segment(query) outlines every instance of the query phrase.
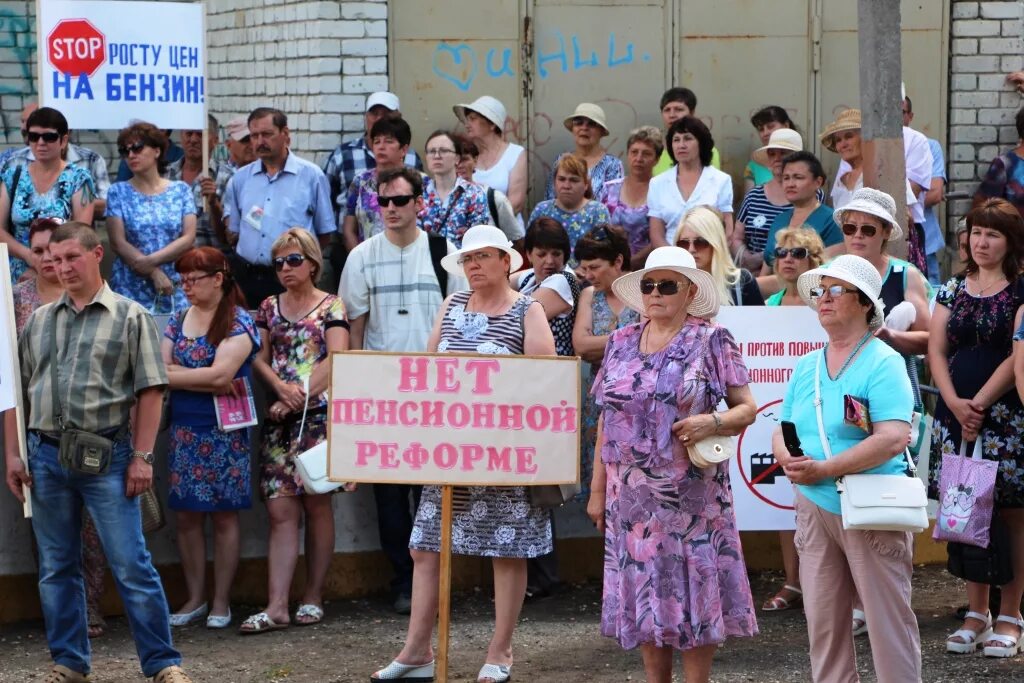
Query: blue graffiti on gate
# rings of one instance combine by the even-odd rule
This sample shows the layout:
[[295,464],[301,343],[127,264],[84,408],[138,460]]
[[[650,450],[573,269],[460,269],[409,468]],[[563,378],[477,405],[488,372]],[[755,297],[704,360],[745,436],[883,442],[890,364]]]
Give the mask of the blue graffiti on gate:
[[[567,36],[559,30],[547,32],[537,41],[535,58],[537,75],[542,81],[558,73],[566,74],[587,69],[611,69],[640,62],[649,63],[652,57],[647,51],[637,57],[634,42],[628,41],[622,44],[613,31],[608,34],[606,45],[601,43],[600,49],[587,49],[581,45],[581,37],[575,34]],[[518,77],[514,68],[512,48],[489,48],[481,59],[475,47],[464,42],[456,43],[441,41],[435,47],[432,67],[435,75],[462,91],[470,91],[481,72],[491,79]]]
[[[0,10],[0,61],[18,63],[21,73],[20,78],[8,79],[0,83],[0,94],[9,94],[30,95],[35,93],[33,53],[35,49],[35,39],[34,28],[28,17],[5,10]],[[4,53],[8,53],[11,57],[7,59]]]

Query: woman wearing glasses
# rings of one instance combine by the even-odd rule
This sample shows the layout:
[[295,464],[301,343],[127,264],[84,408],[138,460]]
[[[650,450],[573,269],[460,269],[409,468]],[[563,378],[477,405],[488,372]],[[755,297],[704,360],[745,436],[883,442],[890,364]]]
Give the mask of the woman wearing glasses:
[[426,141],[425,154],[427,169],[433,181],[432,187],[424,198],[425,207],[418,220],[420,227],[424,230],[442,235],[456,246],[460,246],[463,234],[472,226],[491,223],[486,190],[481,186],[463,179],[457,173],[457,166],[463,153],[462,137],[450,135],[447,131],[438,130],[431,134]]
[[537,220],[543,218],[552,219],[563,227],[569,238],[569,258],[578,240],[596,225],[610,222],[608,211],[603,204],[593,199],[594,195],[590,185],[587,164],[583,158],[574,154],[568,154],[561,157],[554,169],[556,199],[544,201],[537,204],[530,216],[529,225],[534,225]]
[[295,468],[295,456],[326,440],[329,369],[329,354],[349,348],[349,326],[341,298],[315,288],[324,263],[315,237],[305,229],[293,228],[284,232],[272,245],[273,263],[285,292],[266,299],[260,304],[255,321],[262,340],[254,365],[257,374],[271,393],[262,435],[260,486],[270,519],[268,566],[268,603],[264,610],[247,618],[239,628],[242,634],[256,634],[289,627],[289,591],[298,554],[300,519],[304,514],[306,581],[300,605],[293,618],[296,625],[316,624],[323,618],[322,593],[334,546],[334,520],[330,494],[308,494]]
[[844,529],[836,477],[852,473],[901,474],[908,468],[905,456],[913,407],[913,395],[901,356],[875,336],[883,324],[882,280],[875,266],[859,256],[842,255],[825,267],[807,271],[798,279],[798,291],[806,303],[815,309],[829,340],[824,349],[807,354],[797,362],[784,400],[780,419],[794,423],[803,453],[789,453],[779,428],[773,436],[773,452],[789,478],[797,487],[795,544],[800,556],[800,577],[809,636],[812,679],[816,681],[857,681],[856,654],[850,617],[855,593],[859,593],[865,604],[875,672],[879,683],[921,681],[921,652],[917,619],[911,607],[913,535],[909,532]]
[[730,255],[720,214],[708,207],[702,206],[690,210],[685,214],[676,233],[675,245],[689,252],[699,268],[710,275],[720,301],[725,305],[764,305],[764,300],[756,280],[750,272],[735,265]]
[[[624,171],[622,160],[608,153],[601,143],[601,139],[609,135],[604,110],[598,105],[590,103],[580,103],[572,115],[564,119],[563,125],[573,136],[575,148],[571,153],[583,158],[589,170],[588,176],[594,197],[600,196],[604,184],[608,181],[624,178]],[[551,200],[556,198],[555,181],[555,171],[561,158],[568,153],[562,153],[555,161],[553,170],[546,187],[545,200]]]
[[[756,408],[739,348],[726,328],[711,322],[719,308],[720,289],[708,273],[698,268],[690,253],[676,246],[653,249],[643,269],[617,278],[611,288],[618,298],[647,319],[611,333],[602,366],[594,382],[593,395],[601,409],[588,514],[605,537],[605,553],[601,632],[627,649],[641,648],[647,681],[661,683],[671,680],[675,652],[680,650],[686,682],[707,683],[715,651],[729,637],[753,636],[758,630],[733,509],[727,461],[703,469],[691,464],[687,447],[713,435],[736,435],[754,421]],[[723,399],[728,409],[717,409]]]
[[[69,140],[67,119],[58,111],[46,106],[34,111],[26,120],[27,142],[35,159],[26,166],[10,164],[0,178],[0,240],[8,245],[12,282],[17,282],[30,267],[33,259],[29,243],[29,234],[32,223],[39,218],[57,218],[63,221],[74,220],[91,225],[93,218],[94,180],[86,169],[69,165],[62,159]],[[7,231],[10,224],[12,232]]]
[[116,256],[110,283],[113,291],[136,301],[153,313],[167,314],[186,309],[188,301],[180,285],[180,277],[174,268],[175,261],[194,245],[196,231],[197,211],[189,184],[163,178],[168,139],[164,132],[149,123],[136,123],[122,130],[118,136],[118,149],[133,174],[132,179],[113,184],[108,192],[106,221],[111,247]]
[[[207,628],[224,629],[231,623],[230,591],[239,559],[240,538],[238,510],[250,508],[250,465],[248,429],[225,431],[219,428],[214,409],[216,396],[233,392],[232,380],[242,377],[251,382],[253,358],[260,348],[261,338],[222,252],[209,246],[188,250],[174,265],[191,307],[170,317],[162,343],[162,353],[168,376],[170,391],[169,507],[176,511],[177,541],[189,597],[170,619],[171,626],[185,626],[205,618]],[[205,517],[211,515],[214,534],[214,583],[212,604],[207,603]]]

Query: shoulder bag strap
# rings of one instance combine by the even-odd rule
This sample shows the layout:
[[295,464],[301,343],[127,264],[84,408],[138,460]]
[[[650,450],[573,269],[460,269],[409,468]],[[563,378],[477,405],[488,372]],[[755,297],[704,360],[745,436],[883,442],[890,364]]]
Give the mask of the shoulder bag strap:
[[[11,187],[9,194],[9,201],[13,209],[17,189],[24,166],[18,165],[15,169],[13,174]],[[14,235],[14,228],[13,211],[9,211],[8,219],[3,226],[10,234]]]
[[57,335],[57,317],[58,311],[54,307],[50,317],[52,321],[50,329],[49,342],[49,356],[51,383],[51,387],[53,395],[54,410],[55,423],[60,431],[64,431],[65,426],[59,381],[58,374]]
[[488,205],[491,217],[495,226],[499,226],[498,210],[495,197],[495,189],[488,187],[486,192]]
[[427,236],[429,251],[434,272],[441,290],[442,301],[447,296],[448,274],[441,264],[442,259],[447,255],[447,240],[441,235],[427,232]]
[[[712,330],[709,324],[701,339],[700,347],[695,365],[698,366],[697,377],[704,375],[707,380],[708,391],[710,392],[710,379],[707,372],[707,358]],[[690,411],[688,416],[691,417],[695,414],[695,409],[696,401],[691,403]],[[712,406],[713,410],[718,406]]]

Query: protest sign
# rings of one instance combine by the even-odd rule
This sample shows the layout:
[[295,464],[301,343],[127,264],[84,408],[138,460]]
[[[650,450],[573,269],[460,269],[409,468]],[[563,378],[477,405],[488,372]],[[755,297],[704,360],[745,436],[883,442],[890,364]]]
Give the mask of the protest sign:
[[[11,409],[15,410],[19,451],[27,472],[28,466],[21,389],[20,365],[17,353],[17,331],[7,245],[0,243],[0,412]],[[23,506],[24,516],[29,519],[32,515],[30,488],[23,487],[25,502]],[[0,428],[0,437],[4,431]]]
[[199,3],[148,2],[97,0],[47,0],[38,4],[38,44],[40,105],[53,107],[64,113],[72,129],[120,129],[132,119],[144,120],[164,129],[205,129],[205,55],[204,5]]

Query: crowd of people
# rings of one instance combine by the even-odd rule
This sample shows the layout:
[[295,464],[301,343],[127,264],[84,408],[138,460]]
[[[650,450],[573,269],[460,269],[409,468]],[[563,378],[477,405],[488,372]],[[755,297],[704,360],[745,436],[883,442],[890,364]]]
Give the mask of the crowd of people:
[[[963,270],[945,279],[937,257],[945,245],[936,215],[946,179],[940,145],[912,129],[911,99],[903,98],[907,216],[885,192],[864,186],[860,111],[841,111],[818,138],[842,163],[832,184],[783,106],[763,106],[749,120],[762,140],[746,167],[739,203],[692,90],[674,87],[659,101],[664,125],[629,130],[623,160],[601,143],[611,132],[601,106],[582,102],[563,120],[574,144],[554,161],[543,202],[528,206],[526,150],[505,138],[505,106],[489,95],[452,107],[461,128],[438,128],[416,151],[397,96],[382,91],[367,98],[364,135],[337,147],[322,169],[292,152],[287,114],[265,106],[227,124],[223,152],[216,119],[203,131],[180,131],[180,154],[172,154],[169,132],[135,121],[117,135],[122,168],[112,185],[102,156],[69,143],[68,122],[57,109],[28,107],[23,115],[24,146],[0,157],[0,234],[10,253],[28,433],[28,471],[20,459],[15,412],[5,415],[7,485],[21,499],[28,485],[34,493],[41,599],[53,664],[47,683],[84,682],[91,669],[88,640],[104,632],[99,605],[105,555],[123,600],[145,674],[160,683],[188,683],[170,629],[196,624],[254,635],[320,622],[335,535],[332,495],[305,488],[295,457],[326,440],[329,355],[346,350],[580,356],[584,361],[580,500],[605,540],[601,633],[641,652],[648,682],[670,681],[677,651],[687,681],[709,681],[713,653],[727,638],[756,636],[757,620],[732,503],[728,461],[701,465],[700,443],[742,433],[757,415],[740,347],[715,317],[723,306],[811,306],[829,342],[800,360],[788,387],[781,418],[793,422],[804,450],[792,453],[779,433],[770,446],[796,490],[795,532],[780,533],[786,581],[761,610],[805,608],[814,681],[856,680],[854,636],[868,632],[878,681],[920,681],[921,645],[911,604],[911,533],[843,529],[836,479],[850,473],[901,473],[918,458],[921,440],[910,433],[924,407],[919,376],[923,356],[940,395],[930,455],[930,495],[937,498],[942,456],[983,438],[985,458],[1000,461],[995,507],[1010,529],[1016,579],[1001,587],[997,618],[989,610],[988,584],[968,583],[965,623],[946,641],[948,651],[1010,658],[1022,650],[1024,413],[1023,229],[1014,170],[1024,154],[1024,108],[1016,118],[1022,145],[995,160],[957,237]],[[495,626],[477,680],[498,683],[511,678],[514,630],[525,598],[554,592],[559,584],[552,511],[522,487],[461,487],[456,497],[454,552],[493,559]],[[433,680],[432,633],[438,612],[440,488],[375,483],[377,530],[391,569],[394,609],[410,618],[404,647],[372,680]],[[167,504],[174,513],[187,598],[169,607],[145,544],[137,496],[153,484],[153,452],[163,420],[169,445]],[[239,621],[231,613],[230,591],[240,557],[239,513],[251,507],[255,488],[269,511],[267,604]],[[218,423],[214,398],[249,391],[258,381],[267,397],[255,453],[247,429],[225,431]],[[301,542],[306,557],[302,595],[295,610],[288,602]],[[213,586],[207,586],[206,516],[212,526]],[[910,245],[906,261],[889,253],[901,238]],[[103,218],[108,238],[105,246],[91,224]],[[865,413],[862,424],[848,416],[851,400]]]

